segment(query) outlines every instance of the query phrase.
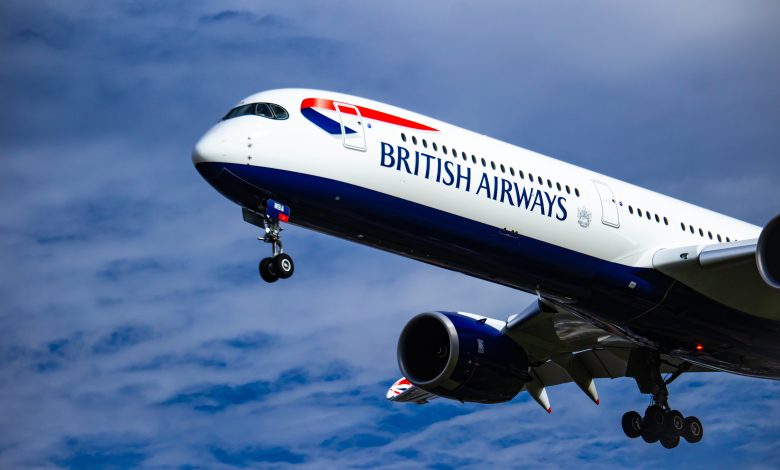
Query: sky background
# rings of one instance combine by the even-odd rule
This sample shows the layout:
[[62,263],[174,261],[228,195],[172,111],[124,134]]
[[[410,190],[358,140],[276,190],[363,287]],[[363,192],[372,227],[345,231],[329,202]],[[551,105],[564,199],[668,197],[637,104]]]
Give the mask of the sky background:
[[780,4],[774,1],[600,2],[457,2],[81,1],[75,2],[6,0],[0,3],[0,408],[0,467],[5,468],[181,468],[380,467],[485,468],[510,466],[563,467],[780,468],[780,383],[715,373],[683,376],[671,386],[673,406],[704,421],[705,440],[670,451],[625,438],[618,423],[625,410],[644,410],[648,402],[630,379],[598,382],[602,405],[595,406],[573,385],[549,390],[554,412],[549,416],[524,393],[508,404],[486,406],[438,400],[425,406],[386,403],[383,393],[399,374],[394,350],[399,332],[413,314],[434,309],[464,310],[502,319],[528,305],[528,295],[290,226],[284,244],[297,260],[295,278],[269,286],[258,279],[256,263],[269,249],[256,240],[257,229],[241,221],[240,210],[209,187],[193,169],[189,154],[198,137],[245,95],[277,87],[309,87],[341,91],[394,104],[761,225],[780,211],[780,53]]

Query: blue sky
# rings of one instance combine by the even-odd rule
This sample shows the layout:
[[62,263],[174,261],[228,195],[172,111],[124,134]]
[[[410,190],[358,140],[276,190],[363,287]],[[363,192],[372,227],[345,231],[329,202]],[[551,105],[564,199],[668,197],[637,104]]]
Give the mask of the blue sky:
[[242,97],[264,89],[297,86],[337,90],[395,104],[762,225],[780,210],[777,178],[780,173],[780,54],[780,6],[775,2],[529,2],[203,2],[9,1],[0,4],[0,159],[0,468],[146,468],[417,467],[448,468],[528,466],[547,467],[714,467],[777,468],[780,464],[780,383],[714,373],[684,376],[672,386],[672,405],[704,420],[706,435],[701,444],[669,450],[625,438],[619,428],[621,413],[648,405],[630,380],[601,381],[599,408],[570,384],[551,389],[552,416],[522,394],[509,404],[486,406],[438,401],[422,407],[386,404],[383,392],[399,375],[395,358],[396,337],[410,316],[431,309],[465,310],[503,319],[529,302],[528,295],[293,227],[287,231],[286,246],[298,262],[294,279],[268,286],[257,279],[256,262],[268,249],[256,241],[257,230],[241,220],[240,211],[205,184],[191,165],[190,150],[199,136]]

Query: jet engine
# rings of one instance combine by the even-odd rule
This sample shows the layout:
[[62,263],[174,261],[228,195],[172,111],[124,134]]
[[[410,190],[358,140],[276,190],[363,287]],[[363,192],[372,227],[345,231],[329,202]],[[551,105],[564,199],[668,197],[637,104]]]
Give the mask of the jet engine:
[[436,395],[465,402],[496,403],[511,400],[531,378],[529,374],[529,361],[523,348],[509,337],[501,333],[501,329],[489,324],[497,321],[454,312],[426,312],[418,315],[411,319],[404,328],[399,339],[397,354],[400,368],[405,377],[414,385]]
[[780,216],[776,216],[763,229],[758,240],[756,251],[756,260],[759,273],[764,281],[771,287],[780,291]]

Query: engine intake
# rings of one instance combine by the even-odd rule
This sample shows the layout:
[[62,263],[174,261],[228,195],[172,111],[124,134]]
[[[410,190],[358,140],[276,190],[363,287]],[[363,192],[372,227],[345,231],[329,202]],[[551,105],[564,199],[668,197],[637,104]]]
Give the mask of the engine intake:
[[398,345],[398,360],[401,371],[412,384],[440,396],[469,402],[492,403],[504,402],[513,398],[531,378],[528,372],[529,364],[526,353],[521,346],[482,319],[477,319],[459,313],[449,312],[428,312],[417,315],[408,322],[401,334]]
[[780,215],[778,215],[767,224],[762,231],[759,237],[756,250],[756,260],[759,273],[764,281],[771,287],[780,291]]

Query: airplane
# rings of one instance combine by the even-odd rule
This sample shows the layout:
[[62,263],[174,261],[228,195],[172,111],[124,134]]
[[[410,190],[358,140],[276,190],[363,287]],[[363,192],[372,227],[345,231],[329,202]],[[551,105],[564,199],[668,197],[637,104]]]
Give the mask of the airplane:
[[703,424],[694,416],[686,416],[669,405],[669,385],[684,373],[718,371],[766,379],[780,379],[780,215],[760,227],[401,108],[354,96],[312,89],[280,89],[256,93],[240,101],[196,143],[191,157],[198,172],[218,192],[241,207],[244,221],[262,228],[260,239],[271,246],[271,255],[259,261],[260,278],[270,283],[293,276],[295,263],[282,246],[282,224],[289,223],[536,295],[534,302],[505,321],[470,313],[432,310],[413,317],[402,330],[396,355],[403,376],[386,393],[390,401],[423,404],[438,397],[489,404],[509,401],[524,390],[549,413],[552,409],[546,388],[573,381],[595,404],[600,404],[595,378],[634,378],[640,393],[653,397],[645,412],[627,411],[621,423],[626,436],[674,448],[682,438],[693,444],[703,439]]

